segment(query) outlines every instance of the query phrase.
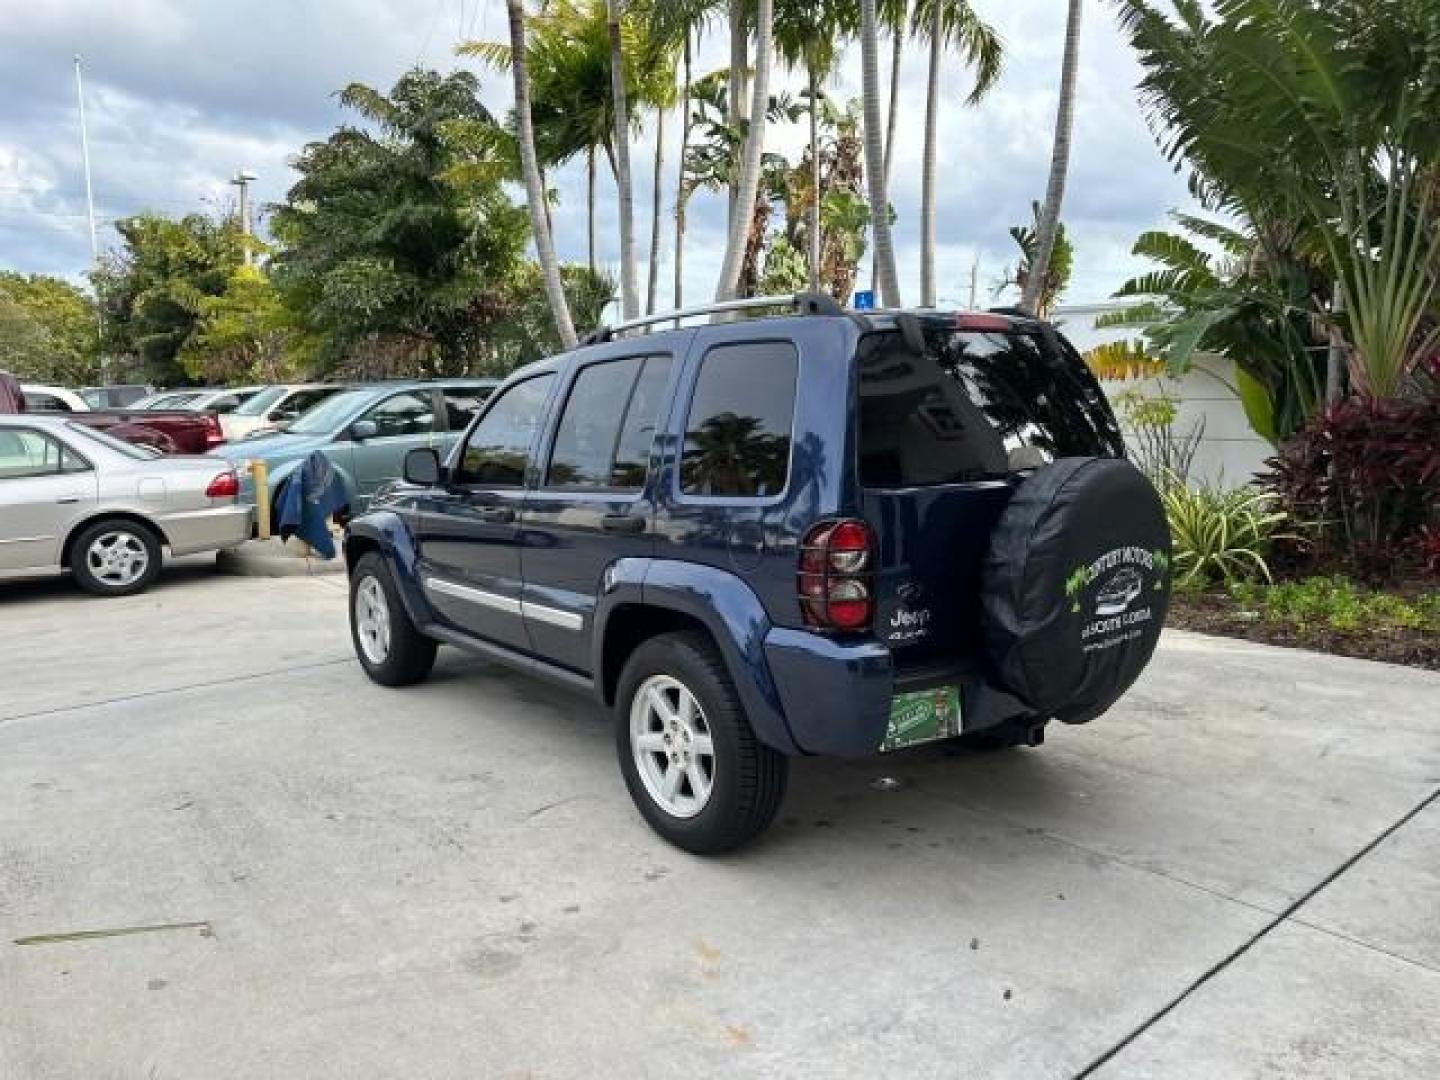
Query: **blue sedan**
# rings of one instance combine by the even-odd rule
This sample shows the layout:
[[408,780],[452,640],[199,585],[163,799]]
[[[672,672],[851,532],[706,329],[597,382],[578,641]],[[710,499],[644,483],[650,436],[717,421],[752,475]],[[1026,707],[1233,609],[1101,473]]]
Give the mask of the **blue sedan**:
[[[351,514],[363,512],[378,489],[400,477],[405,453],[416,447],[432,447],[444,455],[497,384],[495,380],[399,382],[363,386],[341,391],[315,406],[282,431],[220,446],[213,452],[241,465],[262,460],[267,466],[270,499],[311,453],[318,450],[328,457],[346,489]],[[256,501],[249,470],[242,472],[242,500]]]

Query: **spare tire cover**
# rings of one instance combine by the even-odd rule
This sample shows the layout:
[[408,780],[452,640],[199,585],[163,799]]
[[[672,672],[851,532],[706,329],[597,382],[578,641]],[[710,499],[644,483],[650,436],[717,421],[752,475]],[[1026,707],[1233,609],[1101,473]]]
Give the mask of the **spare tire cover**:
[[1080,724],[1099,716],[1125,692],[1149,662],[1164,623],[1170,595],[1170,537],[1163,508],[1152,483],[1130,463],[1121,459],[1063,458],[1040,469],[1021,485],[997,523],[985,561],[982,588],[985,650],[991,678],[1041,715]]

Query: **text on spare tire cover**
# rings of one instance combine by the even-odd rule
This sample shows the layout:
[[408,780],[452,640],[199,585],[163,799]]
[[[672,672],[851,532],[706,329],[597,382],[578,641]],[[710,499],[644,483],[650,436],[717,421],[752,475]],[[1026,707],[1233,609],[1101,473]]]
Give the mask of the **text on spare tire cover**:
[[1165,552],[1137,546],[1123,546],[1109,550],[1088,564],[1077,567],[1066,580],[1065,589],[1072,613],[1089,615],[1079,634],[1086,652],[1108,648],[1139,636],[1143,626],[1153,620],[1154,612],[1150,606],[1135,607],[1148,592],[1163,590],[1169,559]]

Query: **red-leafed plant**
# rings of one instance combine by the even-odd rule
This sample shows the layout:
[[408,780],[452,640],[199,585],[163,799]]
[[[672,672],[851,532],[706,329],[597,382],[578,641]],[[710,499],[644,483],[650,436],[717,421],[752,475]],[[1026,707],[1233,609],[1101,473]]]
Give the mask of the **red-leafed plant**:
[[1440,577],[1440,526],[1428,525],[1421,529],[1417,537],[1418,557],[1426,573]]
[[1339,562],[1369,577],[1390,578],[1420,568],[1432,573],[1440,571],[1440,560],[1428,558],[1425,536],[1440,532],[1440,398],[1418,401],[1356,397],[1342,401],[1314,417],[1269,463],[1273,471],[1264,480],[1295,521],[1313,523],[1313,554],[1323,561]]

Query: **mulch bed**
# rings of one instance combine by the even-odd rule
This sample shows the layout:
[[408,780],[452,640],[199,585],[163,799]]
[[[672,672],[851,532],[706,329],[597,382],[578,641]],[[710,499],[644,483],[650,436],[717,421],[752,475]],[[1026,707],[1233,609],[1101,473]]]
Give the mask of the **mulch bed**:
[[1215,593],[1177,593],[1172,599],[1167,624],[1187,630],[1333,654],[1405,665],[1440,671],[1440,635],[1429,629],[1409,629],[1390,626],[1356,631],[1339,631],[1324,625],[1299,626],[1289,622],[1272,621],[1254,612],[1246,612],[1231,596]]

